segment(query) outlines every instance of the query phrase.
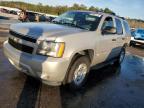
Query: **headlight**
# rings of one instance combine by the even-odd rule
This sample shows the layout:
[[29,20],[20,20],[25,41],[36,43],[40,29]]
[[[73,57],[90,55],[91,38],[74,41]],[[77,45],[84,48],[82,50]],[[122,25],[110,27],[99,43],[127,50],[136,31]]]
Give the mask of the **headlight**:
[[64,52],[65,44],[62,42],[56,42],[46,41],[42,41],[42,43],[41,41],[37,50],[37,54],[45,55],[55,57],[62,57]]

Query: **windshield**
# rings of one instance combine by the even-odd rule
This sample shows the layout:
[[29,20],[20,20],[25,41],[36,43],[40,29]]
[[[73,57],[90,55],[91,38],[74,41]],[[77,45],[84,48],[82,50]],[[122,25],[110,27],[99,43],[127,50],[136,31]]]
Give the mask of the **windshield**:
[[137,33],[142,34],[144,34],[144,30],[138,30]]
[[67,12],[61,15],[52,21],[55,23],[65,25],[76,27],[83,29],[89,30],[92,31],[96,30],[100,21],[101,17],[101,15],[91,12],[77,12],[69,11],[71,12]]

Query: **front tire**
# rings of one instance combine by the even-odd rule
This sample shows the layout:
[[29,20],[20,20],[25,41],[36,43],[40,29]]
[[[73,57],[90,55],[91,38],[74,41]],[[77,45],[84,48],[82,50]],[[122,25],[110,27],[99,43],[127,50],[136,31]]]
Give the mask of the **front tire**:
[[69,72],[68,78],[69,88],[75,90],[79,89],[83,86],[86,81],[87,77],[90,67],[90,61],[88,57],[86,56],[82,56],[80,57],[76,60],[75,61],[71,66]]

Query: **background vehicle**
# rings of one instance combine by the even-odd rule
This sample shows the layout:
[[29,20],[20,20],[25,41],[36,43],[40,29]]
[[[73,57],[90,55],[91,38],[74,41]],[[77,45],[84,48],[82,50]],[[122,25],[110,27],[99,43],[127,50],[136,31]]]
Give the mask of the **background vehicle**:
[[16,8],[12,8],[8,7],[0,6],[0,12],[9,14],[18,15],[18,13],[20,10]]
[[17,12],[13,10],[10,10],[9,13],[12,14],[17,15]]
[[140,28],[137,29],[132,31],[131,30],[132,38],[131,36],[130,46],[137,45],[135,44],[140,44],[144,45],[144,29]]
[[4,52],[7,57],[12,64],[19,70],[29,75],[36,77],[40,79],[45,83],[49,85],[55,85],[68,84],[72,88],[77,89],[83,86],[85,82],[91,67],[100,67],[104,66],[109,63],[114,62],[120,64],[123,60],[125,56],[125,47],[129,44],[130,38],[131,33],[130,32],[129,26],[126,20],[117,16],[112,15],[99,12],[83,11],[70,11],[65,13],[53,20],[53,23],[23,23],[12,25],[10,28],[10,36],[8,40],[4,44]]
[[59,16],[54,15],[46,14],[46,16],[48,20],[48,22],[53,22],[51,21],[58,17]]
[[0,12],[4,13],[8,13],[10,12],[6,9],[2,8],[1,7]]
[[48,20],[46,16],[44,14],[36,13],[38,12],[28,11],[22,10],[19,15],[19,18],[18,19],[23,22],[37,22],[35,21],[39,22],[43,22]]

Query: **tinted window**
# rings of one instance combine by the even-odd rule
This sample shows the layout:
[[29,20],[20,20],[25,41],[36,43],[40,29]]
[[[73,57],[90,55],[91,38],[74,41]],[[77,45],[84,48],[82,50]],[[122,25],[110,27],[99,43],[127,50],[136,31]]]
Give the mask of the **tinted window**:
[[116,21],[116,28],[117,34],[123,34],[123,30],[121,20],[117,19],[115,19]]
[[101,33],[104,35],[106,35],[115,34],[116,32],[116,30],[114,26],[114,22],[112,17],[106,17],[104,21],[101,29]]
[[83,29],[89,30],[92,31],[96,30],[99,24],[101,17],[102,16],[96,13],[90,12],[80,12],[74,11],[70,11],[68,12],[67,12],[54,19],[53,22],[59,24],[71,26],[76,27]]
[[29,11],[28,15],[31,16],[35,16],[35,13],[30,13]]
[[131,34],[129,25],[128,24],[126,21],[123,21],[124,26],[126,34]]
[[107,17],[104,21],[103,25],[102,26],[102,30],[104,30],[107,26],[112,27],[114,27],[114,25],[112,17]]

